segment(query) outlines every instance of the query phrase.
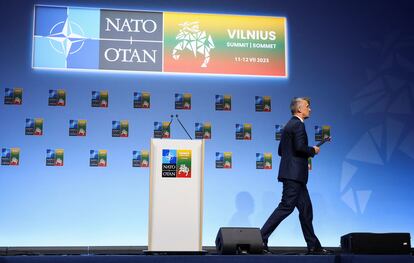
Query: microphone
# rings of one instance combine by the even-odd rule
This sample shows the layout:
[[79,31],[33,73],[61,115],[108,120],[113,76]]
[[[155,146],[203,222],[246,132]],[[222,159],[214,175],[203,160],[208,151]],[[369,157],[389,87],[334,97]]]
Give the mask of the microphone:
[[[168,125],[166,129],[167,131],[169,129],[173,120],[174,115],[173,117],[172,113],[170,116],[171,118]],[[164,133],[163,132],[161,140],[162,139],[164,138]]]
[[177,120],[188,136],[192,141],[193,139],[188,132],[184,126],[181,122],[178,117],[178,114],[176,114],[176,116]]

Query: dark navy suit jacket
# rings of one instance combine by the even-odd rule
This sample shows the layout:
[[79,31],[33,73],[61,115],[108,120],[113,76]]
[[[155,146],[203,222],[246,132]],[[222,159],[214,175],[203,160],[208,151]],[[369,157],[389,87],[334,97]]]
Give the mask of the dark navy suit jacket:
[[308,180],[308,158],[314,156],[315,152],[314,148],[308,146],[308,139],[304,123],[297,117],[293,116],[285,126],[283,130],[278,150],[278,153],[281,158],[279,169],[278,179],[279,181],[290,180],[294,180],[306,184]]

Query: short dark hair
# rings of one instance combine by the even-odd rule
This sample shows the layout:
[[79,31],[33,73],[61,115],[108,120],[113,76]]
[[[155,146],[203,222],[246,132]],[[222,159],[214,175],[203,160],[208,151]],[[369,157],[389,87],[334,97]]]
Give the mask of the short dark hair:
[[291,102],[290,107],[290,108],[292,115],[298,112],[299,105],[301,101],[306,101],[310,106],[310,98],[308,97],[294,97]]

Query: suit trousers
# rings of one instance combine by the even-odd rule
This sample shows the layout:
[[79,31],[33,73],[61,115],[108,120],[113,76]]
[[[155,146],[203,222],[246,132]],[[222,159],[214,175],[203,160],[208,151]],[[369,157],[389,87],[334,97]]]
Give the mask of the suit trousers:
[[292,213],[295,207],[298,209],[300,222],[302,230],[308,249],[315,249],[321,248],[321,244],[315,234],[312,223],[313,217],[312,203],[306,185],[302,183],[292,180],[283,180],[283,190],[281,202],[265,223],[261,229],[262,238],[265,246],[267,246],[269,237],[272,233],[283,220]]

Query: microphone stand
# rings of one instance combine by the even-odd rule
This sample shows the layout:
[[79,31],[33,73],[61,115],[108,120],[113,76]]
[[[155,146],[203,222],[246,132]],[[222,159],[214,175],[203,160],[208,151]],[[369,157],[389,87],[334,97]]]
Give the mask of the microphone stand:
[[181,122],[178,117],[178,114],[176,114],[176,118],[179,123],[186,133],[191,140],[193,140],[193,139],[188,132],[184,126]]

